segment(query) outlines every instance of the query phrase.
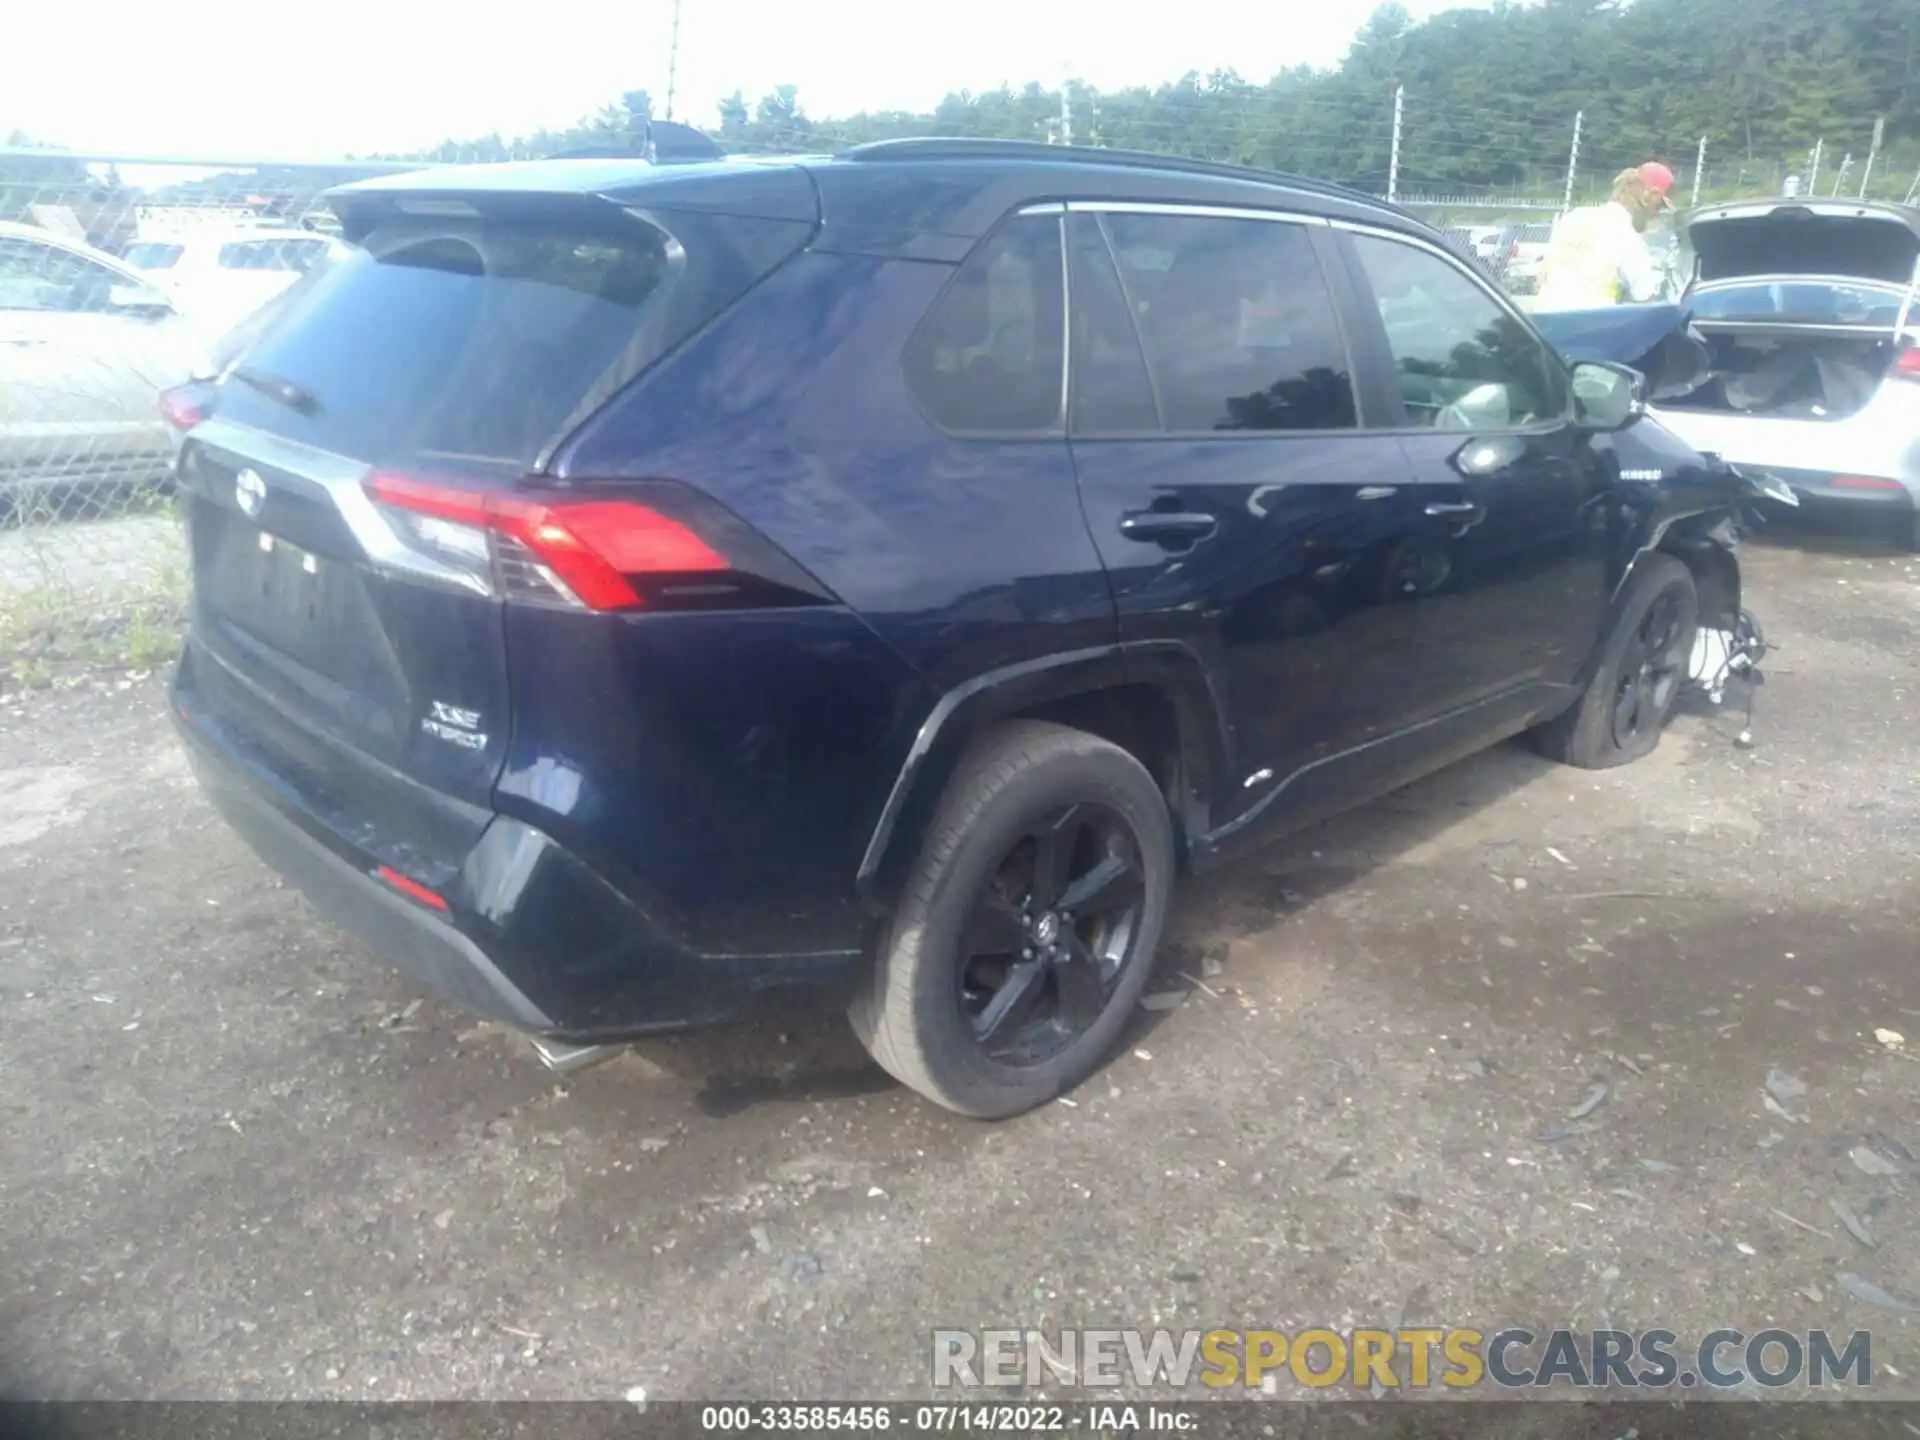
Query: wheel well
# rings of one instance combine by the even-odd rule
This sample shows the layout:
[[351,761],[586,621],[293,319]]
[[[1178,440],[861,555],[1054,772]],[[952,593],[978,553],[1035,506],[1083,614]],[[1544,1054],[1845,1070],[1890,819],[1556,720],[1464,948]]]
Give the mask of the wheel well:
[[1142,763],[1167,799],[1175,831],[1177,849],[1184,862],[1189,839],[1208,829],[1206,760],[1189,758],[1195,747],[1182,744],[1181,721],[1171,698],[1155,685],[1123,682],[1038,701],[1021,708],[997,713],[941,737],[904,804],[868,898],[887,908],[961,756],[970,745],[1006,722],[1023,719],[1043,720],[1086,731],[1120,747]]
[[1678,559],[1687,566],[1694,579],[1699,603],[1699,620],[1703,626],[1731,629],[1737,624],[1741,597],[1739,563],[1726,548],[1712,541],[1685,535],[1669,535],[1659,545],[1658,552]]
[[1075,694],[1037,704],[1005,718],[1046,720],[1097,735],[1133,755],[1147,769],[1166,798],[1178,826],[1187,783],[1177,715],[1164,693],[1150,684],[1126,684]]

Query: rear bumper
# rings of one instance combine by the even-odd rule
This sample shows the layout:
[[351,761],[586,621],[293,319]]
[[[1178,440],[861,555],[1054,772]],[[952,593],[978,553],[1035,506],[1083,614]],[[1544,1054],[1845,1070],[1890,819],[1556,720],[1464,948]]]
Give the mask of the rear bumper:
[[523,993],[469,937],[419,904],[386,887],[331,850],[239,778],[238,770],[223,762],[190,723],[179,726],[200,787],[215,809],[270,867],[292,882],[320,913],[354,935],[422,987],[484,1017],[520,1029],[543,1034],[555,1029],[555,1020]]
[[1789,524],[1798,521],[1826,528],[1889,530],[1913,539],[1916,533],[1916,494],[1903,482],[1890,478],[1768,467],[1768,472],[1789,486],[1800,503],[1797,510],[1768,503],[1768,513]]
[[342,837],[214,711],[204,706],[191,684],[175,681],[173,714],[201,788],[216,809],[268,865],[291,881],[321,914],[356,937],[421,988],[512,1029],[571,1043],[594,1044],[748,1018],[844,1008],[857,980],[862,955],[856,950],[786,956],[717,956],[696,953],[664,931],[553,838],[510,817],[494,817],[455,876],[438,887],[448,909],[436,910],[375,878],[381,862]]

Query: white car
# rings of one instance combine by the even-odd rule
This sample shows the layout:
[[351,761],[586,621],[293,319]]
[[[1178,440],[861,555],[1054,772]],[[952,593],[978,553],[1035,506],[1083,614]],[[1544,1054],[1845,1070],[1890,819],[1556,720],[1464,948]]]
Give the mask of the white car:
[[1852,200],[1768,198],[1707,207],[1685,218],[1682,268],[1695,279],[1682,301],[1710,353],[1709,381],[1685,397],[1660,403],[1660,422],[1696,449],[1714,452],[1739,469],[1765,473],[1790,486],[1810,519],[1881,526],[1906,544],[1920,547],[1920,209]]
[[136,269],[89,246],[35,227],[0,222],[0,510],[24,488],[107,482],[146,483],[168,474],[173,439],[159,409],[159,391],[187,379],[205,345],[205,332]]
[[1555,226],[1552,222],[1519,225],[1513,232],[1504,263],[1504,278],[1508,289],[1515,294],[1532,294],[1537,290]]
[[144,237],[127,246],[123,257],[169,294],[180,309],[213,333],[222,333],[286,289],[315,266],[344,248],[341,242],[323,234],[301,229],[269,228],[222,228],[163,237]]

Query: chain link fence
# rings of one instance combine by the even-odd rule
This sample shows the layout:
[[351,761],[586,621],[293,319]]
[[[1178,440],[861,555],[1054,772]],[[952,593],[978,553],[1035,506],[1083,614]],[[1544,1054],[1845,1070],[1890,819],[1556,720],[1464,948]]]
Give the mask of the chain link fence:
[[[495,141],[467,152],[449,146],[428,160],[294,165],[132,154],[77,155],[19,146],[0,146],[0,687],[80,667],[99,657],[143,657],[176,633],[185,590],[185,551],[171,501],[170,466],[189,409],[195,377],[209,372],[234,325],[345,248],[322,195],[335,184],[426,164],[521,158]],[[1450,143],[1435,122],[1402,137],[1398,103],[1382,114],[1378,173],[1326,175],[1395,199],[1440,226],[1495,281],[1522,298],[1534,289],[1555,218],[1567,205],[1602,197],[1607,177],[1577,171],[1578,149],[1547,128],[1514,129],[1504,170],[1531,178],[1525,191],[1489,186],[1458,194],[1421,185],[1423,166],[1438,174]],[[1070,137],[1219,160],[1245,159],[1246,124],[1231,117],[1132,135],[1080,96],[1086,129],[1071,131],[1063,97],[1057,119],[1037,87],[1033,138]],[[1677,200],[1781,191],[1786,165],[1711,168],[1702,142],[1697,171],[1678,164]],[[738,136],[734,150],[821,152],[881,137],[808,123]],[[1301,173],[1326,174],[1312,144],[1279,160]],[[1831,166],[1816,194],[1834,184]],[[1410,127],[1423,119],[1409,103]],[[1881,184],[1898,183],[1883,166]]]
[[102,661],[141,665],[163,661],[178,630],[187,583],[184,545],[171,498],[171,467],[196,378],[207,373],[224,334],[341,245],[319,196],[328,186],[372,172],[359,167],[240,167],[146,163],[136,157],[50,155],[15,148],[0,150],[0,689],[84,672]]

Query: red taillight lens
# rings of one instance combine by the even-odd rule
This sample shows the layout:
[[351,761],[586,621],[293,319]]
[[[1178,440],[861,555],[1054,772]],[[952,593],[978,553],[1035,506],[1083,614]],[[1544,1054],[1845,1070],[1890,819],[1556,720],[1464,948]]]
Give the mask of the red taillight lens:
[[1897,353],[1891,372],[1896,377],[1920,381],[1920,346],[1909,345],[1904,347]]
[[410,532],[407,538],[444,560],[469,566],[485,564],[490,554],[501,592],[526,598],[562,599],[601,612],[638,608],[646,603],[630,577],[726,572],[730,563],[689,527],[649,507],[631,501],[468,490],[395,474],[377,473],[367,478],[363,486],[374,502],[395,512]]
[[208,411],[208,391],[196,381],[161,391],[158,398],[160,412],[169,425],[182,432],[189,431],[206,419]]
[[375,872],[376,878],[403,894],[438,911],[445,912],[449,909],[448,902],[436,892],[386,865],[380,865]]
[[1855,476],[1835,476],[1830,483],[1834,488],[1864,490],[1899,491],[1905,488],[1901,482],[1893,479]]

